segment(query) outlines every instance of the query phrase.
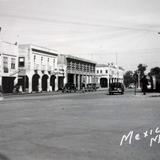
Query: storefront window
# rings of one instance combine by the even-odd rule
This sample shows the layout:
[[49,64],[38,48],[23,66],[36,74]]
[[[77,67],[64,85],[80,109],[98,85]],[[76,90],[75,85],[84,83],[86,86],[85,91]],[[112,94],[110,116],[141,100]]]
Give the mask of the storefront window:
[[3,65],[4,73],[8,73],[8,57],[3,57]]
[[15,58],[11,58],[11,69],[15,69]]
[[24,67],[25,65],[25,58],[23,57],[19,57],[19,67]]

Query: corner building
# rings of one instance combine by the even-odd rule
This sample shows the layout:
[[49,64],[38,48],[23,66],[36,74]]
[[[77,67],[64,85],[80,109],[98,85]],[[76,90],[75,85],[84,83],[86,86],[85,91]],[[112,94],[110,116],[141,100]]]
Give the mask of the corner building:
[[0,87],[2,92],[5,93],[12,93],[16,84],[18,80],[18,71],[19,73],[18,66],[18,47],[17,45],[2,41],[0,41]]
[[56,51],[46,48],[30,44],[25,44],[27,45],[19,45],[19,71],[20,69],[18,83],[22,88],[22,91],[31,93],[29,92],[56,91],[58,88],[58,79],[56,76],[55,71],[57,68],[57,55],[58,55]]
[[124,79],[123,81],[124,69],[122,67],[115,65],[112,63],[110,64],[98,64],[96,67],[96,73],[98,84],[99,84],[101,88],[107,88],[110,86],[108,85],[114,82],[119,82],[123,83]]

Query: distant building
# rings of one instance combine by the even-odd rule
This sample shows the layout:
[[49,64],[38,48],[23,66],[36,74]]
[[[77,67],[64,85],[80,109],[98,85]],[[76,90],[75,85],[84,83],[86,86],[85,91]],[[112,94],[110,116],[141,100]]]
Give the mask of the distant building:
[[12,93],[14,89],[14,87],[18,80],[18,47],[17,45],[2,41],[0,41],[0,87],[2,91],[2,92],[7,93]]
[[80,88],[82,83],[86,83],[84,84],[95,82],[96,80],[95,69],[96,63],[92,61],[81,58],[75,57],[76,56],[66,55],[60,54],[58,57],[58,66],[62,68],[64,72],[62,73],[64,74],[63,78],[59,79],[59,89],[61,89],[62,88],[64,84],[69,83],[67,82],[74,83],[77,87],[79,90]]
[[27,45],[19,45],[19,69],[20,71],[18,77],[19,75],[19,79],[18,82],[19,86],[22,86],[22,90],[25,92],[33,92],[50,91],[54,91],[58,89],[58,79],[56,74],[57,70],[57,51],[42,47],[30,44],[25,44]]
[[123,79],[124,69],[121,67],[117,66],[112,63],[113,64],[98,64],[96,67],[96,74],[97,80],[101,87],[104,88],[108,88],[109,83],[118,82],[122,82],[123,84]]

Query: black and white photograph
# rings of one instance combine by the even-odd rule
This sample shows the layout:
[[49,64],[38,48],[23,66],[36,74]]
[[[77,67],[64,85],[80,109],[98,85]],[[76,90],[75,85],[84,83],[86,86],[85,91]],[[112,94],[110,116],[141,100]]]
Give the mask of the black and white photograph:
[[0,0],[0,160],[160,160],[160,0]]

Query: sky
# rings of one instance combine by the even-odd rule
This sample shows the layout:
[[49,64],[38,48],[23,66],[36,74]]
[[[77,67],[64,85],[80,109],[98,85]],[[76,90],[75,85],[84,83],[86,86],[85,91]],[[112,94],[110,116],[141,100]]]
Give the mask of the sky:
[[5,41],[8,41],[12,43],[18,42],[20,44],[24,44],[29,43],[57,50],[60,54],[69,54],[83,58],[95,61],[99,64],[104,64],[114,62],[121,66],[126,70],[136,70],[139,63],[145,64],[148,66],[148,70],[153,67],[158,66],[160,67],[160,60],[159,56],[160,50],[160,31],[160,0],[0,0],[0,25],[2,29],[0,34],[0,38]]

